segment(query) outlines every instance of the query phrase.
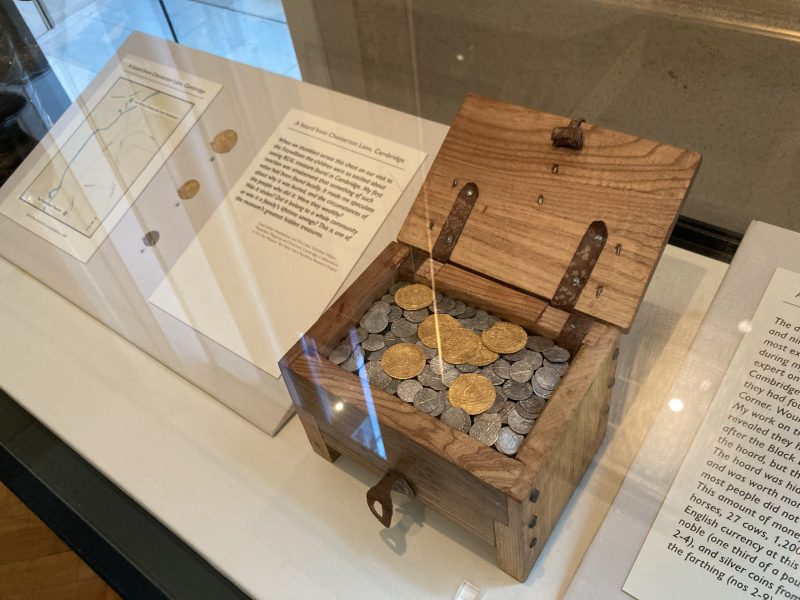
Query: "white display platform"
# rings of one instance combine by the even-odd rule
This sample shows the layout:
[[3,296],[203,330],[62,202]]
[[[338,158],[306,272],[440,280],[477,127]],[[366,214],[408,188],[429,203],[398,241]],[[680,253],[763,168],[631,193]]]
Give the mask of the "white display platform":
[[0,383],[17,401],[245,591],[256,598],[338,598],[393,599],[451,598],[465,578],[482,589],[486,599],[555,598],[563,595],[585,551],[601,523],[728,266],[669,246],[658,266],[631,333],[623,338],[608,435],[526,583],[518,583],[495,566],[493,549],[416,501],[399,510],[393,527],[385,531],[368,510],[364,494],[377,478],[343,457],[332,466],[313,453],[298,421],[293,420],[273,439],[8,262],[0,260],[0,354]]
[[[700,424],[737,349],[742,336],[776,268],[800,271],[800,234],[755,221],[750,225],[673,385],[655,400],[660,411],[605,519],[590,547],[565,598],[582,600],[588,597],[608,599],[631,599],[622,587]],[[672,398],[682,399],[682,411],[671,409],[669,403]]]
[[[83,94],[1,189],[0,205],[22,207],[19,194],[36,171],[34,167],[47,161],[53,140],[64,136],[78,123],[94,123],[93,113],[85,115],[107,83],[116,77],[121,64],[136,56],[142,64],[154,64],[206,80],[222,87],[128,209],[122,200],[111,210],[119,219],[108,224],[109,234],[85,263],[4,215],[0,215],[0,254],[175,371],[269,434],[274,434],[293,413],[293,406],[282,380],[147,301],[230,192],[287,113],[294,108],[427,153],[425,160],[333,298],[338,297],[396,236],[449,128],[445,126],[312,85],[284,77],[136,32],[130,36]],[[213,154],[209,144],[218,132],[235,129],[239,141],[230,152]],[[181,201],[176,190],[189,179],[201,180],[200,192],[192,199]],[[21,223],[55,217],[27,208]],[[293,286],[282,286],[274,291],[287,303],[292,303]],[[146,247],[142,239],[151,230],[161,234],[156,246]],[[242,328],[259,335],[260,319],[253,318]],[[98,177],[114,170],[105,164]],[[87,138],[87,142],[105,128],[97,128]],[[156,155],[173,150],[166,145]],[[305,274],[297,271],[298,283]],[[241,257],[231,252],[231,261]]]

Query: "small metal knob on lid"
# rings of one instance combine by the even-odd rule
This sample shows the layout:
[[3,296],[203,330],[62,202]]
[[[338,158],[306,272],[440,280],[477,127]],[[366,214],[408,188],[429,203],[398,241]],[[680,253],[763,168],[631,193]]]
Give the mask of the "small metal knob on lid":
[[553,146],[558,147],[564,147],[579,150],[583,148],[584,140],[584,132],[581,128],[581,124],[586,120],[582,118],[576,118],[571,121],[567,127],[557,127],[552,130],[551,137]]

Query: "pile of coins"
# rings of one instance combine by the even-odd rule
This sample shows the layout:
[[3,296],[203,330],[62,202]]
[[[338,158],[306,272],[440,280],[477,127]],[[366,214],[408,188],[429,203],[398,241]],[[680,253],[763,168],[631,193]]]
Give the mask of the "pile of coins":
[[529,336],[522,327],[443,295],[422,284],[401,282],[392,286],[387,294],[372,305],[346,339],[331,351],[328,359],[346,370],[366,377],[371,385],[382,389],[434,417],[507,455],[515,455],[568,368],[570,353],[543,336]]

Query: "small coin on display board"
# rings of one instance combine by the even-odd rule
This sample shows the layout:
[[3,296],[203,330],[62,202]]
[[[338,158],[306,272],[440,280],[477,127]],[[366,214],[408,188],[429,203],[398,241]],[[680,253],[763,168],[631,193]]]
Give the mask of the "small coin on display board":
[[160,239],[160,232],[153,230],[148,232],[143,236],[142,240],[145,246],[151,247],[156,245]]
[[192,198],[196,196],[199,191],[200,187],[200,183],[195,179],[190,179],[184,183],[179,187],[177,191],[179,198],[183,200],[187,200]]
[[383,353],[380,363],[384,371],[393,378],[403,380],[413,378],[420,374],[425,366],[425,357],[421,349],[415,345],[401,342],[390,347]]
[[228,129],[220,132],[215,136],[211,143],[212,150],[217,153],[226,153],[232,150],[238,142],[238,135],[236,131],[232,129]]
[[399,288],[395,293],[395,303],[405,310],[416,310],[428,307],[433,303],[434,299],[433,290],[426,285],[416,283]]

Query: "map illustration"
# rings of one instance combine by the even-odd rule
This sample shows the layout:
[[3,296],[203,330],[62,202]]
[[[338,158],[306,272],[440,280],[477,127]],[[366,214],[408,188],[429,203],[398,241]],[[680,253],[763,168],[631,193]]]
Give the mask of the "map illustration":
[[190,102],[123,77],[118,77],[107,92],[49,162],[20,196],[22,200],[84,236],[91,237],[147,166],[153,160],[194,105]]

